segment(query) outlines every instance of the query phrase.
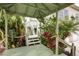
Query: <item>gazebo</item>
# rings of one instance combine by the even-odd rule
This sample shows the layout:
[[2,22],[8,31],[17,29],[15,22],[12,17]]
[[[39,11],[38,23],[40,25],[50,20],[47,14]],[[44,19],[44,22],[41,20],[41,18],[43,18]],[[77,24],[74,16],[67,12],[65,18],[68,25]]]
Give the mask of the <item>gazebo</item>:
[[[3,11],[5,10],[7,14],[14,14],[23,16],[34,17],[38,19],[42,19],[43,21],[43,17],[44,17],[53,13],[56,12],[56,17],[57,21],[56,28],[56,55],[58,55],[58,49],[59,35],[59,29],[58,22],[59,24],[58,20],[57,16],[58,18],[58,11],[62,9],[71,5],[73,4],[71,3],[0,3],[0,8],[4,10]],[[5,13],[6,18],[5,16],[5,39],[6,45],[5,43],[6,49],[8,48],[7,44],[8,40],[8,34],[7,36],[8,31],[8,27],[7,20],[8,19],[6,14]]]

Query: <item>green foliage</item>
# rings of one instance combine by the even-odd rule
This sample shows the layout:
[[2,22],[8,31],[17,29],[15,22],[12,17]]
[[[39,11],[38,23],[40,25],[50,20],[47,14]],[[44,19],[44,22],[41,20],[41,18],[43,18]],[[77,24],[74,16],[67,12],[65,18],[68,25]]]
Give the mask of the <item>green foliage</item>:
[[[64,40],[67,36],[71,35],[71,32],[75,33],[75,31],[79,31],[79,27],[78,29],[79,25],[79,22],[75,22],[75,20],[73,20],[74,18],[70,20],[69,19],[59,20],[59,37],[63,39]],[[51,33],[52,37],[54,37],[55,36],[56,38],[56,26],[57,22],[56,17],[52,17],[54,18],[51,18],[47,20],[46,21],[41,27],[41,28],[44,32],[48,32]],[[45,40],[45,38],[40,39],[42,40],[42,43],[48,44],[47,43]],[[59,54],[62,52],[60,48],[59,50]],[[53,48],[54,53],[55,52],[55,48]],[[43,32],[42,31],[42,33],[43,33]],[[42,35],[42,37],[43,37],[43,36]],[[44,41],[45,41],[45,42],[44,42]]]
[[49,18],[51,19],[47,20],[46,21],[41,28],[44,32],[50,32],[52,34],[50,35],[55,35],[56,23],[56,18]]
[[[8,40],[9,42],[8,43],[10,49],[11,45],[11,34],[12,32],[9,31],[12,30],[13,31],[13,37],[19,36],[20,35],[24,35],[25,33],[25,29],[22,22],[23,21],[23,17],[22,16],[14,15],[13,15],[6,14],[6,12],[5,10],[1,9],[0,12],[0,28],[5,35],[5,18],[6,17],[8,18],[6,20],[8,20],[8,35],[9,39]],[[5,17],[5,15],[5,14],[7,15]]]
[[5,21],[5,20],[3,16],[0,16],[0,28],[4,33],[4,31],[5,23],[4,25]]
[[75,22],[74,20],[64,20],[60,22],[59,27],[59,32],[60,38],[66,39],[65,38],[70,35],[71,32],[74,32],[75,34],[75,31],[79,31],[78,26],[79,26],[79,22]]
[[[60,20],[59,23],[59,34],[60,38],[64,39],[68,36],[69,36],[71,32],[79,31],[78,26],[79,26],[79,22],[75,22],[75,20],[70,20],[66,19],[68,20],[65,19],[64,20]],[[51,18],[46,21],[41,28],[44,32],[48,32],[52,34],[52,36],[56,36],[56,25],[57,21],[55,17],[53,18]]]
[[42,41],[40,42],[46,46],[47,44],[46,40],[42,35],[39,39]]

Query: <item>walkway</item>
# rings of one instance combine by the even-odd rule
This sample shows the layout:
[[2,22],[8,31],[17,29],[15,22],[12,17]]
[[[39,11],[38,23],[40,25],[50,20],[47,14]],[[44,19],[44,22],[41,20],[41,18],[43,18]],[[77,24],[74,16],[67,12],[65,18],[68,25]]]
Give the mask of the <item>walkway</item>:
[[48,48],[41,44],[39,45],[38,45],[27,47],[25,47],[27,46],[18,48],[6,50],[3,54],[5,56],[49,56],[53,55],[53,52],[49,49]]
[[[53,54],[53,51],[52,51],[48,48],[45,46],[41,44],[39,45],[38,45],[27,47],[25,47],[27,46],[18,48],[6,50],[3,54],[3,56],[57,56]],[[66,56],[66,55],[62,53],[63,54],[57,55],[60,56]]]

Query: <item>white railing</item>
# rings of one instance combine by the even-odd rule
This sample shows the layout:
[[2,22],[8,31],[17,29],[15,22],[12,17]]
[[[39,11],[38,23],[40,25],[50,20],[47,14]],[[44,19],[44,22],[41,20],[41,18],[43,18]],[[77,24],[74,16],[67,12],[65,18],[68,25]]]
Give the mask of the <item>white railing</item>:
[[59,38],[59,42],[63,43],[65,46],[66,44],[66,46],[71,48],[71,53],[70,54],[71,56],[75,56],[76,48],[74,45],[74,43],[72,43],[72,45],[67,44],[63,39]]

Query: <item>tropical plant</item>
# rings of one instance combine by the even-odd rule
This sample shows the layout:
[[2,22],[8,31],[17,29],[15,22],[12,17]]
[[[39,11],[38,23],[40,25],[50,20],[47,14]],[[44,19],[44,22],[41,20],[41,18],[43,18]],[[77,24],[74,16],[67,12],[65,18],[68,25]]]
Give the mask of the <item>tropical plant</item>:
[[0,28],[0,42],[4,39],[4,35],[2,30]]
[[[12,42],[10,34],[11,34],[13,30],[13,37],[20,36],[25,34],[25,29],[22,22],[23,21],[23,17],[22,16],[14,15],[8,15],[7,13],[8,21],[8,34],[9,40],[8,38],[9,43],[8,41],[9,48],[11,48],[11,42]],[[4,14],[3,9],[0,9],[0,28],[5,35],[5,18],[3,18],[7,16],[4,16],[5,12]],[[15,41],[15,40],[14,39],[14,41]]]
[[[52,36],[57,35],[55,34],[56,24],[56,18],[55,17],[51,18],[51,16],[49,19],[44,22],[46,23],[42,23],[44,24],[40,27],[44,32],[50,32]],[[53,33],[52,34],[52,32],[53,32]]]
[[[10,19],[8,23],[9,23],[9,30],[12,30],[13,32],[13,37],[17,37],[18,35],[19,39],[17,40],[12,41],[11,45],[12,43],[12,47],[14,45],[18,47],[20,46],[18,45],[19,46],[16,45],[18,41],[24,39],[19,36],[24,36],[25,34],[25,30],[24,26],[22,22],[23,21],[23,17],[21,16],[16,15],[16,16],[13,15]],[[21,43],[20,41],[19,43]],[[11,32],[10,31],[10,33],[11,33]],[[11,37],[11,36],[10,35],[10,37]]]
[[6,29],[4,29],[5,25],[4,26],[5,21],[2,10],[0,10],[0,28],[3,32],[4,34],[4,30]]
[[60,38],[64,39],[68,36],[73,32],[73,33],[77,33],[74,31],[79,31],[79,27],[78,29],[79,25],[79,22],[75,22],[74,20],[65,20],[61,21],[61,22],[59,26],[59,32]]
[[[71,32],[77,33],[75,31],[79,31],[79,28],[78,27],[79,27],[79,22],[75,22],[75,20],[72,19],[71,20],[66,19],[68,20],[64,19],[64,20],[61,20],[59,21],[59,36],[61,38],[64,40],[67,36],[71,35]],[[52,45],[55,44],[55,41],[54,41],[56,39],[56,31],[55,30],[56,30],[56,23],[57,23],[57,21],[55,17],[48,19],[43,25],[41,28],[43,30],[43,33],[45,33],[48,32],[47,36],[50,33],[51,36],[50,38],[47,38],[47,37],[50,37],[48,36],[46,37],[46,36],[42,35],[42,37],[44,37],[43,41],[45,40],[44,44],[46,42],[48,44],[48,42],[46,42],[47,39],[51,41],[50,39],[51,38],[53,43],[52,43]],[[61,43],[59,44],[61,46],[63,45]],[[52,48],[55,48],[55,47],[52,47]],[[49,45],[50,45],[51,43]],[[53,41],[54,41],[54,42]],[[43,42],[42,42],[43,43]]]

